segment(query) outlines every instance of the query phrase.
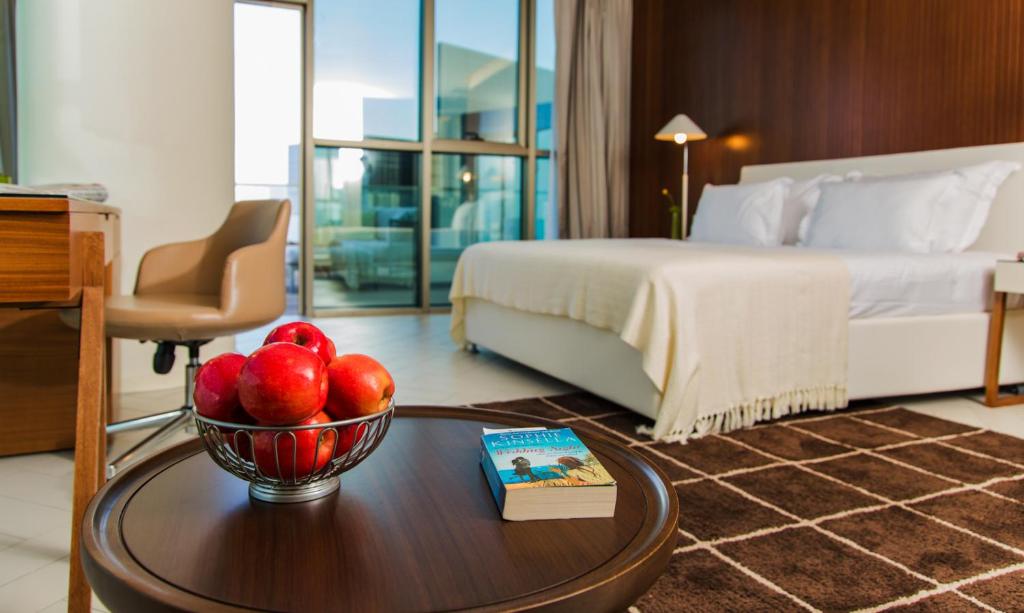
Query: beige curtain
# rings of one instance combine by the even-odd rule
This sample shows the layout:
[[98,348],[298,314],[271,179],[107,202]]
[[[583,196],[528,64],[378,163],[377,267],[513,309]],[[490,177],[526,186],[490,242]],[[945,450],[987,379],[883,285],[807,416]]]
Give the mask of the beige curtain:
[[629,115],[632,17],[632,0],[556,0],[555,4],[556,61],[555,123],[556,139],[557,183],[560,233],[563,238],[624,237],[628,235]]

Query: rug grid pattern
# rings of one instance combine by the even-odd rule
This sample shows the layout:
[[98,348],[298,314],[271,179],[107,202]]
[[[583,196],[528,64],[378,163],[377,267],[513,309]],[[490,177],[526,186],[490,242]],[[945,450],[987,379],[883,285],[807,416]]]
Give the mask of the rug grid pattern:
[[679,540],[666,574],[631,608],[631,612],[692,611],[1024,611],[1024,440],[923,415],[889,404],[863,404],[836,413],[808,413],[726,434],[708,436],[685,444],[659,443],[635,431],[651,421],[587,393],[475,405],[544,417],[581,431],[617,440],[641,453],[666,473],[680,497]]

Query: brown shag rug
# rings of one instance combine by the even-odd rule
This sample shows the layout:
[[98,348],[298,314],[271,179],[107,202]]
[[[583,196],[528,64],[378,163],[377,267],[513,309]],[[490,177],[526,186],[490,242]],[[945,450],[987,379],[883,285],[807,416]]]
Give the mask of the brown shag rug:
[[668,570],[631,610],[646,612],[679,611],[810,611],[893,610],[923,612],[978,611],[1024,611],[1024,440],[919,414],[892,405],[862,405],[835,413],[809,413],[740,431],[697,439],[686,444],[658,443],[635,432],[636,425],[651,422],[612,403],[585,393],[476,405],[555,419],[579,430],[616,439],[638,451],[662,469],[672,481],[680,499],[679,541]]

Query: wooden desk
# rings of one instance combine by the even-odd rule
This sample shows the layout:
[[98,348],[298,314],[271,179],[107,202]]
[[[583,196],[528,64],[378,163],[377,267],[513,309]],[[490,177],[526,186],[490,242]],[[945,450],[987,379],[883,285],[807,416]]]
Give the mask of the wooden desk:
[[81,239],[86,232],[101,232],[103,240],[103,286],[107,293],[116,290],[120,235],[120,210],[108,206],[63,198],[13,197],[0,197],[0,399],[0,456],[72,448],[74,444],[75,403],[77,399],[79,332],[61,323],[57,307],[79,306],[81,297],[84,271]]
[[[75,462],[69,590],[69,611],[89,611],[91,595],[81,569],[78,548],[81,519],[89,500],[104,480],[107,411],[104,403],[110,369],[106,365],[110,355],[103,329],[103,299],[116,285],[119,250],[119,209],[61,197],[0,195],[0,308],[5,309],[0,321],[0,455],[75,447]],[[81,308],[81,324],[78,333],[63,325],[58,318],[58,309]]]

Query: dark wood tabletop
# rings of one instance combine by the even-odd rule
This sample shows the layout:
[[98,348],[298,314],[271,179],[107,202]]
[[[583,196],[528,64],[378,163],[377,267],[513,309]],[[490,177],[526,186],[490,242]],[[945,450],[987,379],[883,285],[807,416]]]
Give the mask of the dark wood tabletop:
[[565,427],[539,418],[486,410],[433,407],[400,407],[382,445],[363,463],[343,475],[338,493],[306,503],[272,504],[249,499],[247,484],[217,467],[196,440],[177,446],[144,461],[107,484],[93,500],[86,513],[82,535],[82,559],[95,592],[112,611],[232,611],[252,609],[283,611],[398,611],[543,609],[548,610],[622,611],[645,592],[666,567],[676,541],[678,500],[666,477],[637,454],[613,441],[581,433],[581,437],[619,482],[614,518],[515,522],[502,520],[479,465],[480,427],[539,426]]

